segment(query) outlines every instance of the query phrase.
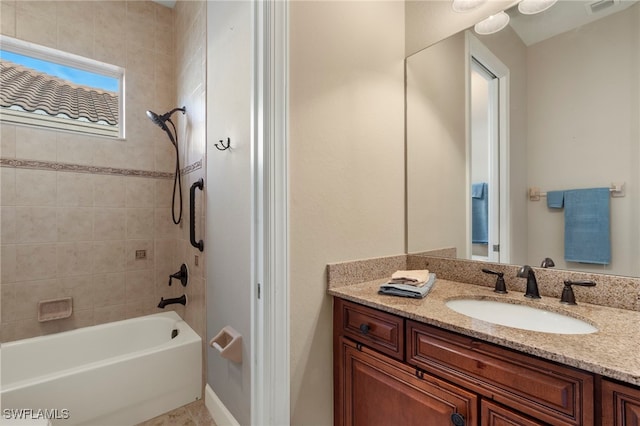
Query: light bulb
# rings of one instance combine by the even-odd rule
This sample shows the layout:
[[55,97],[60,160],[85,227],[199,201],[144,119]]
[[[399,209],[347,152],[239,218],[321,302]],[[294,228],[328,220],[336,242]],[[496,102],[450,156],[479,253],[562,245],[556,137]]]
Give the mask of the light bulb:
[[470,11],[477,8],[487,1],[485,0],[453,0],[452,5],[452,9],[456,12],[462,13]]
[[507,26],[510,19],[508,14],[503,11],[491,16],[480,22],[475,25],[474,28],[475,32],[481,35],[485,35],[492,34],[498,32]]

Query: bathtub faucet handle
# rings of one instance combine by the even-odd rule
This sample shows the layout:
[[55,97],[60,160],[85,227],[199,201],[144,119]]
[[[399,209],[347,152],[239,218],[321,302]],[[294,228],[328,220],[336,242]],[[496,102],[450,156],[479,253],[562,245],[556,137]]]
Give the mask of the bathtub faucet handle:
[[169,276],[169,281],[168,285],[171,286],[172,284],[172,279],[174,278],[180,280],[181,283],[185,288],[188,282],[188,270],[186,265],[182,264],[179,271]]

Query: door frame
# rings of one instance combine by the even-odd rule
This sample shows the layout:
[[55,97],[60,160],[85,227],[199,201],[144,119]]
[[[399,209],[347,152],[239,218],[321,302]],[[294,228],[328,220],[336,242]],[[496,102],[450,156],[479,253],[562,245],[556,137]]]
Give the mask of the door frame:
[[290,423],[289,299],[288,176],[288,2],[273,0],[253,2],[254,19],[252,136],[253,228],[253,279],[251,316],[252,326],[252,383],[251,412],[252,424],[275,425]]
[[[510,197],[509,177],[510,173],[509,159],[510,131],[509,110],[510,106],[509,101],[510,69],[469,31],[466,31],[466,46],[467,54],[465,59],[466,63],[466,104],[467,112],[466,116],[467,160],[467,194],[471,193],[470,155],[471,149],[470,119],[471,115],[470,90],[470,73],[472,58],[476,58],[481,64],[497,77],[499,90],[498,108],[499,168],[499,179],[500,183],[499,194],[500,203],[499,212],[500,227],[499,232],[500,236],[499,241],[500,248],[499,255],[499,263],[510,263],[510,238],[511,232],[509,215]],[[467,212],[467,258],[471,259],[471,199],[470,194],[467,198],[468,207]]]

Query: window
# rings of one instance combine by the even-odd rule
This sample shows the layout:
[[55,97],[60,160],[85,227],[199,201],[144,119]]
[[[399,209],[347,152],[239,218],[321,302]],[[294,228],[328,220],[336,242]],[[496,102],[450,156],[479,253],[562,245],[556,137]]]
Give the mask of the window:
[[4,36],[0,36],[0,121],[13,124],[19,124],[124,139],[124,68]]

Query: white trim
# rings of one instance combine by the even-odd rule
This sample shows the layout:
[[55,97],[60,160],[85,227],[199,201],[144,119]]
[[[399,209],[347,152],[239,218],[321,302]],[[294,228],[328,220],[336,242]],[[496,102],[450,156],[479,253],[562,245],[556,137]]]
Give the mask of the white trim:
[[[288,3],[276,0],[254,2],[254,106],[252,110],[254,162],[253,166],[254,198],[254,250],[255,284],[253,288],[252,323],[253,348],[252,401],[252,423],[264,425],[282,425],[290,423],[289,309],[288,256],[288,179],[287,120],[288,20]],[[258,297],[258,284],[261,288]]]
[[205,386],[205,405],[216,425],[221,426],[241,426],[237,421],[208,384]]
[[0,109],[0,122],[56,130],[61,130],[76,133],[80,133],[95,136],[102,136],[110,138],[119,138],[119,127],[101,124],[69,118],[55,117],[43,114],[6,108]]
[[124,68],[56,49],[39,45],[33,43],[3,35],[0,35],[0,49],[42,60],[76,68],[86,71],[109,76],[115,78],[120,78],[124,73]]

